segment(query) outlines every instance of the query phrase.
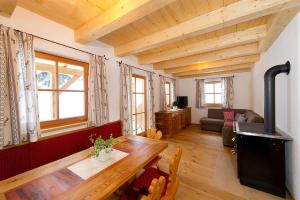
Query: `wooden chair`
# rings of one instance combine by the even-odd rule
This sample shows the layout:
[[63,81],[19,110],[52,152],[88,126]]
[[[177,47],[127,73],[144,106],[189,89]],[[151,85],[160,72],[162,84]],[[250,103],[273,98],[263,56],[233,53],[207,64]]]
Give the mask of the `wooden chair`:
[[154,178],[152,181],[148,191],[149,191],[149,194],[146,196],[144,196],[140,199],[143,200],[160,200],[165,186],[166,180],[163,176],[160,176],[159,179]]
[[182,150],[181,148],[177,148],[175,153],[170,162],[169,167],[169,180],[167,185],[167,189],[165,194],[162,199],[163,200],[172,200],[174,199],[179,186],[179,182],[177,174],[180,161],[182,154]]
[[146,169],[145,170],[131,185],[131,189],[129,190],[138,191],[142,188],[147,188],[150,186],[151,182],[154,178],[158,179],[160,176],[164,176],[166,179],[167,184],[164,189],[162,199],[165,200],[173,200],[175,196],[178,189],[179,183],[179,181],[177,175],[179,165],[182,153],[182,149],[181,148],[177,148],[175,153],[170,160],[169,167],[169,174],[166,173],[156,168],[151,167]]
[[160,140],[162,137],[162,132],[160,131],[158,131],[154,128],[152,128],[148,130],[147,131],[146,135],[147,137],[148,138]]
[[[162,133],[161,131],[157,131],[157,129],[153,128],[152,129],[148,129],[146,133],[147,138],[155,139],[160,140],[162,137]],[[158,156],[156,157],[148,164],[144,167],[146,169],[150,167],[155,166],[158,168],[158,163],[161,158],[161,156]]]

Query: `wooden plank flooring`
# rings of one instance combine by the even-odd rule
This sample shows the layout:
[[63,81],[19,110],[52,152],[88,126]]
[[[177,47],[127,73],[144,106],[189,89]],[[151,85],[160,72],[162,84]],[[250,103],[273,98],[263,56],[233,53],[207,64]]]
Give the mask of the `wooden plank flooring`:
[[[162,160],[158,163],[161,169],[167,172],[169,167],[169,160],[171,155],[175,152],[175,148],[179,146],[183,148],[183,153],[179,169],[180,186],[175,200],[281,200],[283,199],[251,188],[240,185],[236,172],[236,165],[235,156],[231,154],[231,148],[223,147],[221,133],[210,132],[200,130],[199,125],[192,125],[174,136],[174,137],[167,140],[169,144],[168,148],[162,153]],[[111,199],[119,199],[115,197]],[[290,200],[289,196],[287,199]]]

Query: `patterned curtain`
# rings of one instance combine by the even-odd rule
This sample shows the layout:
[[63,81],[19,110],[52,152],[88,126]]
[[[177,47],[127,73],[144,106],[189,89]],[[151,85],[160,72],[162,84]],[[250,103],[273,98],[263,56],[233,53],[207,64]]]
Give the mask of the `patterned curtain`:
[[205,99],[204,90],[204,79],[197,79],[196,82],[196,108],[201,108],[206,107],[205,101],[204,97]]
[[33,36],[25,33],[23,33],[0,25],[0,148],[9,145],[15,145],[25,141],[35,142],[40,136],[40,126],[38,112],[37,87],[36,82],[36,73],[34,61]]
[[172,93],[171,102],[171,106],[174,104],[172,103],[176,101],[176,80],[174,79],[171,80],[172,86]]
[[149,93],[148,91],[149,96],[148,105],[148,129],[153,128],[155,128],[155,113],[154,108],[155,110],[154,97],[154,83],[153,74],[152,72],[148,72],[148,87]]
[[95,126],[96,127],[100,126],[108,122],[109,120],[109,114],[108,97],[107,86],[106,69],[104,59],[103,57],[94,55],[90,55],[89,74],[89,83],[88,88],[89,86],[88,95],[88,126],[91,127]]
[[230,77],[226,77],[222,78],[223,86],[223,107],[225,108],[229,108],[229,109],[233,108],[233,98],[234,94],[233,85],[233,78],[231,75]]
[[123,134],[128,135],[132,134],[133,133],[132,128],[132,103],[131,98],[132,100],[131,86],[132,70],[131,66],[121,63],[120,66],[121,84],[120,88],[121,88],[120,113],[121,119],[123,123]]
[[166,99],[166,93],[165,89],[166,79],[164,76],[160,76],[160,109],[161,111],[165,111],[167,110]]

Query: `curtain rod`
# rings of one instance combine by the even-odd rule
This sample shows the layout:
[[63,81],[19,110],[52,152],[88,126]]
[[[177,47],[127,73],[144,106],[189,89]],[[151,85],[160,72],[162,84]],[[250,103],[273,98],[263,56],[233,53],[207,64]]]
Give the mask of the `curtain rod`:
[[231,75],[233,76],[225,76],[221,77],[207,78],[199,78],[195,79],[195,81],[198,80],[213,79],[222,78],[229,77],[233,77],[234,79],[235,75]]
[[157,74],[155,72],[147,70],[137,67],[130,65],[127,64],[122,61],[116,61],[119,65],[120,68],[122,63],[123,63],[133,68],[143,71],[149,72],[155,74]]
[[[69,48],[75,50],[85,53],[92,55],[98,55],[87,51],[86,51],[73,47],[67,45],[51,40],[45,38],[32,34],[16,29],[9,27],[7,28],[9,28],[19,32],[21,32],[32,35],[34,37],[42,40],[56,44]],[[107,58],[105,54],[102,56],[105,60],[109,60],[109,58]],[[1,26],[4,26],[2,23]],[[6,25],[5,27],[7,27]]]
[[177,80],[174,78],[168,77],[160,74],[159,76],[160,76],[174,80]]

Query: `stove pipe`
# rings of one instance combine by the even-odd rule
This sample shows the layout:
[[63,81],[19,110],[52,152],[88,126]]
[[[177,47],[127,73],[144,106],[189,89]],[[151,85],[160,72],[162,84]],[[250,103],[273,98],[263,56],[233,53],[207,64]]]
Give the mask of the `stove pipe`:
[[281,73],[285,73],[288,75],[290,71],[290,62],[288,61],[284,64],[275,66],[266,71],[266,72],[264,76],[264,91],[265,95],[264,106],[264,131],[267,133],[271,134],[275,134],[275,76]]

